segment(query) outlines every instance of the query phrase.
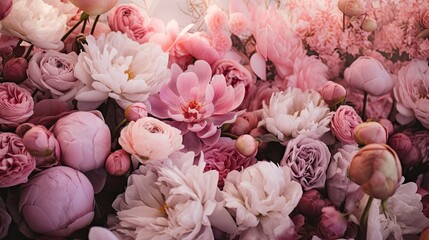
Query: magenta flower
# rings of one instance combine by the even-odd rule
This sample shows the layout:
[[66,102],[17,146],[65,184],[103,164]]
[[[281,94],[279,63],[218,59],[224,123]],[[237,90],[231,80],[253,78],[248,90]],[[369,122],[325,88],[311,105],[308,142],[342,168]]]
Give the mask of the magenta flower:
[[210,145],[216,142],[220,136],[220,130],[218,127],[225,123],[230,123],[234,122],[239,112],[232,111],[240,105],[243,100],[245,92],[244,85],[233,86],[227,86],[224,75],[214,75],[212,78],[212,71],[209,64],[205,61],[199,60],[194,65],[190,65],[184,73],[178,65],[174,64],[171,69],[172,77],[170,82],[162,88],[159,94],[152,96],[149,100],[152,106],[151,112],[154,116],[164,119],[169,118],[173,120],[172,124],[183,132],[185,147],[193,151],[198,154],[201,149],[201,141],[206,144]]

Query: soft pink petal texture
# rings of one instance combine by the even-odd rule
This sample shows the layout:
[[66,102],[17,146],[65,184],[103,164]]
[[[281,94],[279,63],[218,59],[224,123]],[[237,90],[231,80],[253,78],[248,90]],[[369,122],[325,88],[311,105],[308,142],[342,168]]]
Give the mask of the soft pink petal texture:
[[84,173],[85,175],[90,181],[94,189],[94,194],[98,194],[104,187],[106,183],[107,177],[107,173],[105,169],[104,168],[100,168],[95,170],[89,171]]
[[88,236],[89,240],[119,240],[111,231],[105,228],[95,226],[91,228]]
[[193,89],[196,86],[198,86],[199,80],[197,76],[193,73],[191,72],[187,72],[182,74],[177,78],[177,87],[179,95],[185,99],[186,100],[194,100],[196,96],[193,96],[189,90]]
[[260,78],[263,80],[265,80],[267,79],[266,74],[266,61],[261,54],[257,53],[256,53],[254,54],[253,54],[250,60],[250,64],[254,73]]
[[42,125],[49,129],[58,119],[73,112],[73,105],[58,100],[52,99],[45,99],[40,101],[35,104],[34,113],[32,117],[27,121],[36,125]]

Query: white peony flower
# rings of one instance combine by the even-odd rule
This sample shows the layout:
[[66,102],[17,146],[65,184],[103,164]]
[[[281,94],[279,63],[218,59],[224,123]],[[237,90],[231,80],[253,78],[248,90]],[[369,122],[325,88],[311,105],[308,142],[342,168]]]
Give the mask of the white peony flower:
[[304,92],[298,88],[289,88],[284,91],[275,93],[271,96],[269,105],[263,103],[263,119],[259,124],[259,126],[265,126],[267,130],[277,136],[282,142],[296,137],[300,134],[303,134],[317,138],[321,137],[322,135],[330,130],[329,127],[332,115],[328,106],[323,100],[319,93],[310,89]]
[[224,188],[222,192],[225,198],[226,206],[234,216],[238,227],[237,232],[241,239],[277,239],[281,237],[287,239],[294,233],[294,225],[289,215],[297,205],[303,193],[300,184],[291,180],[290,168],[286,166],[280,167],[272,162],[261,161],[241,171],[233,171],[228,174],[226,179]]
[[132,103],[139,102],[143,102],[153,93],[159,92],[162,86],[170,80],[168,66],[168,53],[163,52],[160,46],[153,43],[148,43],[140,44],[130,39],[124,34],[117,32],[112,32],[106,35],[102,35],[96,39],[92,35],[86,38],[87,43],[84,47],[85,52],[81,53],[78,58],[78,62],[75,68],[75,76],[86,85],[77,92],[76,97],[78,101],[78,108],[81,110],[95,109],[105,101],[109,97],[115,99],[118,104],[124,109]]
[[122,239],[205,239],[214,239],[212,226],[226,232],[233,233],[235,229],[235,223],[228,211],[224,208],[220,191],[217,187],[218,174],[215,170],[204,172],[205,162],[201,157],[197,165],[193,165],[195,155],[191,152],[185,153],[179,153],[171,159],[165,161],[162,166],[149,164],[142,166],[128,178],[128,185],[125,192],[117,197],[112,206],[117,212],[118,223],[112,226],[112,230],[119,234]]
[[47,49],[61,50],[64,46],[61,40],[66,31],[67,16],[61,13],[59,9],[42,0],[15,0],[13,4],[12,10],[8,16],[1,21],[1,33],[17,37],[29,42],[40,48]]

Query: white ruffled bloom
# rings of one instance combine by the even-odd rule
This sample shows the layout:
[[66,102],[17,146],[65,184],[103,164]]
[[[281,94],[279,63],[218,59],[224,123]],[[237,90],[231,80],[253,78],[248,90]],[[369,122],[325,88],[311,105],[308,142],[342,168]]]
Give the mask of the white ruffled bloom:
[[8,16],[1,21],[1,33],[8,35],[17,37],[29,42],[40,48],[46,49],[61,50],[64,45],[60,38],[65,34],[67,26],[66,24],[67,20],[67,16],[61,13],[59,9],[42,0],[15,0],[13,4],[12,10]]
[[78,108],[81,110],[88,110],[97,108],[100,105],[109,97],[115,99],[118,104],[124,109],[131,104],[137,102],[144,102],[152,94],[160,91],[161,87],[168,82],[170,73],[168,69],[168,53],[163,52],[159,45],[152,43],[148,43],[140,44],[130,39],[124,34],[117,32],[112,32],[106,35],[102,35],[96,39],[92,35],[86,38],[87,43],[84,47],[85,52],[79,54],[77,65],[75,67],[75,76],[85,84],[85,87],[81,88],[76,95],[78,102]]
[[323,100],[320,94],[313,90],[309,89],[304,92],[298,88],[289,88],[284,91],[275,93],[271,96],[269,105],[263,103],[263,119],[259,124],[259,126],[265,126],[267,130],[277,136],[282,142],[297,137],[300,133],[317,139],[330,130],[329,127],[332,115],[328,106]]
[[205,239],[214,239],[212,228],[214,226],[222,231],[233,233],[235,229],[235,223],[228,211],[224,208],[220,191],[217,187],[218,174],[215,170],[204,172],[205,163],[202,157],[197,165],[193,165],[194,153],[179,153],[171,159],[165,160],[162,166],[149,164],[141,167],[128,178],[128,185],[125,192],[117,197],[112,206],[117,212],[118,223],[110,228],[120,235],[122,239]]
[[225,198],[226,206],[235,217],[238,228],[236,234],[240,235],[240,239],[277,239],[281,237],[288,239],[294,231],[294,225],[289,215],[297,205],[303,193],[300,184],[291,180],[290,168],[286,166],[280,167],[272,162],[261,161],[241,171],[233,171],[228,174],[225,183],[223,194]]

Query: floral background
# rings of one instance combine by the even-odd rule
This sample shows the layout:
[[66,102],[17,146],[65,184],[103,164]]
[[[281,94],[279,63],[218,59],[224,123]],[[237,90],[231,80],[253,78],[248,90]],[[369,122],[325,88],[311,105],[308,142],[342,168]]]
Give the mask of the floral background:
[[0,7],[0,239],[354,239],[429,239],[429,2],[422,0],[290,0],[286,1],[252,0],[217,1],[213,0],[135,0],[131,1],[111,0],[2,0]]

